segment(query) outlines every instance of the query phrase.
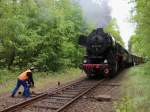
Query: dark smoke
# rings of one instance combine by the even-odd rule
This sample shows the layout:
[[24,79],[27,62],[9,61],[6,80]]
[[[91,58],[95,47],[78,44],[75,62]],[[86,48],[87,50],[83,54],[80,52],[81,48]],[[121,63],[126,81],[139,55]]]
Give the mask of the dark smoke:
[[95,3],[94,0],[74,0],[79,3],[83,11],[83,13],[85,20],[89,23],[95,24],[94,25],[97,29],[98,27],[102,28],[106,26],[110,21],[112,19],[111,14],[111,9],[109,5],[109,0],[99,0],[99,3]]

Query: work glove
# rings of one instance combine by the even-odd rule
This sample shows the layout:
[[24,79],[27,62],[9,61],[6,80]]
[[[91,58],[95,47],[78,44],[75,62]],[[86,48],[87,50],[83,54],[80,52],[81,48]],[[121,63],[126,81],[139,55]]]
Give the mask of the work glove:
[[34,88],[34,85],[32,84],[29,85],[30,88]]

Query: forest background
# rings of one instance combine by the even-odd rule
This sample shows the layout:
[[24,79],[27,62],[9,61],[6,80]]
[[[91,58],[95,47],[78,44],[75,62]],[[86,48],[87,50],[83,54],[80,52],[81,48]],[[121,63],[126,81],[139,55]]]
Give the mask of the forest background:
[[[81,62],[85,52],[83,48],[78,45],[78,38],[81,34],[88,35],[94,28],[93,23],[88,23],[84,20],[81,8],[80,8],[79,4],[73,2],[69,0],[27,0],[0,0],[0,68],[3,69],[14,70],[18,69],[21,70],[28,67],[35,66],[40,71],[53,71],[55,72],[64,69],[68,68],[73,67],[77,68]],[[115,37],[117,41],[123,45],[123,42],[115,19],[113,19],[105,29],[107,32],[111,33]]]

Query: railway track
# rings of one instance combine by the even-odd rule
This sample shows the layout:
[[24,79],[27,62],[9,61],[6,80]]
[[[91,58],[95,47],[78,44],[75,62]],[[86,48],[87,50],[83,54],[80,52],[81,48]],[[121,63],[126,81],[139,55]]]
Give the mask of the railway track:
[[77,81],[59,88],[53,91],[49,91],[40,95],[37,96],[25,101],[14,105],[4,109],[5,110],[1,110],[0,112],[34,112],[59,112],[63,110],[75,101],[80,98],[85,94],[89,92],[90,91],[95,88],[103,82],[104,82],[104,79],[100,80],[93,80],[81,79]]

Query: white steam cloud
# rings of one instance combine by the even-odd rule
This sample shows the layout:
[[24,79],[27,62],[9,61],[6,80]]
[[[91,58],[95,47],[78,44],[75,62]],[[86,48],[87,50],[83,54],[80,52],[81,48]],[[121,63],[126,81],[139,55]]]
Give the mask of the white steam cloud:
[[98,28],[102,28],[106,26],[110,21],[112,19],[111,14],[111,9],[109,5],[109,0],[74,0],[76,1],[80,4],[82,11],[83,9],[83,14],[86,21],[91,23],[94,24],[95,27]]

